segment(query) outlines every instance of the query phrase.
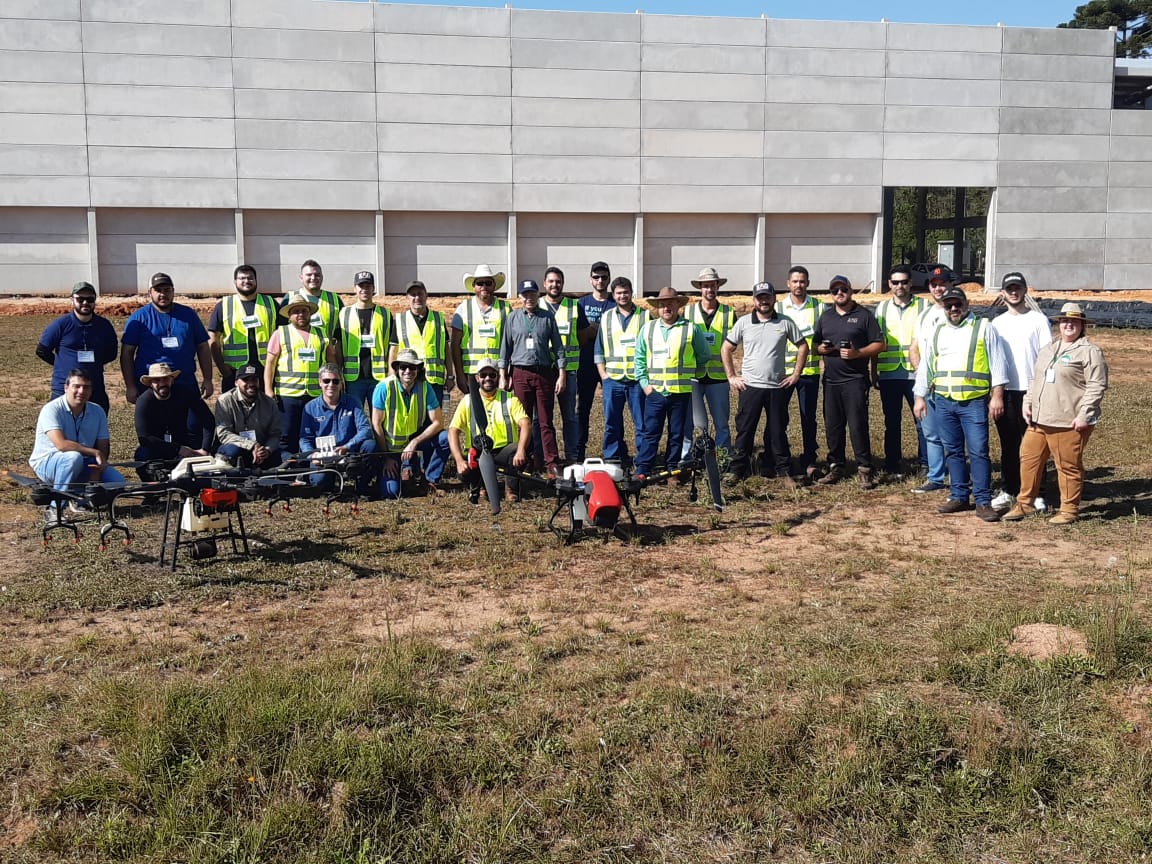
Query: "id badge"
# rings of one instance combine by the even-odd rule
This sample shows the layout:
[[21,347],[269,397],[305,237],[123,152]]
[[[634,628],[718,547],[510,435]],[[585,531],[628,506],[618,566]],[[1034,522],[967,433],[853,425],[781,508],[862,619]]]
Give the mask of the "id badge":
[[494,339],[496,336],[496,330],[495,325],[489,324],[482,324],[477,327],[477,334],[486,339]]
[[163,347],[169,349],[176,349],[180,347],[180,342],[178,337],[172,336],[162,337],[161,342]]
[[297,359],[301,361],[310,363],[316,361],[316,350],[309,348],[302,348],[297,350]]
[[1056,373],[1054,367],[1049,367],[1046,371],[1045,378],[1046,382],[1050,383],[1054,383],[1056,380]]
[[527,350],[534,350],[534,337],[527,337],[525,341],[525,346]]
[[257,329],[260,325],[260,320],[258,316],[254,315],[250,315],[242,317],[241,322],[246,329],[249,330]]
[[95,353],[93,350],[79,350],[77,353],[77,363],[96,363]]
[[317,449],[321,451],[328,452],[334,451],[337,447],[335,435],[329,435],[327,436],[319,436],[316,440]]
[[709,331],[704,333],[706,339],[710,346],[715,344],[716,337],[717,333]]
[[636,342],[636,337],[631,335],[622,335],[619,341],[622,346],[634,346]]
[[655,349],[652,353],[653,359],[663,360],[667,360],[669,353],[667,349]]
[[256,441],[256,435],[255,430],[245,430],[241,432],[240,431],[239,436],[245,440]]
[[310,322],[311,326],[322,328],[324,324],[321,314],[318,312],[311,315]]
[[172,443],[172,437],[171,433],[164,433],[163,439],[165,443]]
[[571,322],[557,322],[557,328],[560,335],[565,336],[569,335],[571,331]]
[[364,348],[375,348],[375,335],[372,333],[362,333],[360,337],[361,347]]

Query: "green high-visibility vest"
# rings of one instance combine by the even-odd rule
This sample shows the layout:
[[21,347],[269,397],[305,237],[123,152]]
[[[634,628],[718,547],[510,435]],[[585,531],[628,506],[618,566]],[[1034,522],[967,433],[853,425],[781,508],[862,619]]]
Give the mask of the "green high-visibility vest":
[[989,325],[986,320],[970,315],[958,329],[969,328],[971,333],[966,350],[962,351],[951,348],[941,356],[939,349],[940,332],[951,324],[945,323],[938,325],[934,333],[929,361],[929,382],[935,393],[955,401],[963,402],[989,395],[991,388],[991,370],[985,342],[985,328]]
[[410,309],[395,318],[398,348],[414,350],[424,361],[425,380],[434,385],[444,385],[446,378],[447,329],[444,318],[439,312],[429,310],[422,332],[418,326],[415,317]]
[[319,369],[324,363],[324,349],[325,339],[314,329],[303,335],[291,325],[284,325],[279,328],[281,348],[277,361],[277,370],[274,390],[277,396],[320,396]]
[[647,311],[637,307],[625,328],[620,325],[618,307],[604,311],[599,322],[605,367],[609,378],[616,380],[634,379],[634,361],[636,342],[644,325],[648,323],[649,317]]
[[499,354],[503,329],[510,310],[508,303],[500,299],[495,300],[492,307],[485,314],[480,308],[476,298],[472,297],[460,305],[457,311],[462,321],[461,351],[465,374],[473,374],[477,371],[480,361],[485,359],[496,360]]
[[687,307],[684,318],[699,326],[710,346],[710,354],[706,367],[706,375],[710,378],[727,379],[721,356],[721,350],[724,339],[734,323],[736,318],[734,309],[726,304],[719,304],[710,324],[705,326],[705,313],[700,303],[693,303]]
[[908,372],[914,372],[910,354],[911,347],[916,338],[919,320],[927,304],[922,297],[913,297],[908,305],[902,308],[889,299],[883,301],[877,306],[875,316],[885,337],[885,347],[877,360],[877,371],[881,373],[892,372],[902,369]]
[[254,300],[254,309],[251,317],[246,316],[243,310],[243,299],[236,294],[221,301],[222,355],[225,363],[235,369],[247,364],[249,360],[249,332],[255,329],[257,357],[263,359],[266,355],[268,342],[277,325],[277,311],[274,301],[267,295],[257,294]]
[[[815,324],[826,304],[808,294],[802,307],[795,309],[789,301],[781,300],[776,303],[776,315],[789,318],[794,322],[808,343],[809,353],[801,374],[805,376],[820,374],[820,357],[814,350],[813,337]],[[793,369],[798,349],[789,341],[786,347],[786,368]]]
[[562,297],[559,306],[553,307],[549,301],[545,301],[544,307],[553,313],[565,353],[564,367],[566,371],[577,371],[579,367],[579,350],[578,331],[579,310],[577,301],[572,298]]
[[691,393],[692,381],[697,372],[697,361],[693,343],[694,323],[681,318],[682,322],[666,330],[661,320],[651,320],[646,323],[642,335],[646,347],[648,382],[655,390],[668,393]]
[[411,395],[406,397],[402,385],[395,376],[387,378],[380,386],[385,388],[385,406],[381,424],[385,439],[384,444],[387,452],[400,452],[419,431],[427,417],[427,384],[423,381],[417,381]]
[[[342,308],[339,316],[344,364],[344,374],[346,382],[358,380],[360,373],[360,353],[365,339],[360,329],[359,310],[352,306]],[[392,316],[390,310],[376,305],[372,311],[370,335],[371,339],[371,377],[379,382],[388,376],[388,355],[392,332]]]

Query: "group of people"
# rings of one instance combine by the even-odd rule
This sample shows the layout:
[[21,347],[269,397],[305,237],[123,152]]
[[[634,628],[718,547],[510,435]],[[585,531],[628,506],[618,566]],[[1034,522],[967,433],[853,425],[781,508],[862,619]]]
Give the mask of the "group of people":
[[[1060,339],[1051,342],[1049,321],[1026,304],[1027,283],[1019,272],[1003,277],[1004,314],[990,321],[974,316],[946,267],[929,274],[930,301],[913,295],[909,268],[896,266],[889,275],[890,293],[873,310],[856,302],[850,279],[837,275],[829,282],[830,303],[811,296],[807,268],[792,266],[782,299],[769,281],[753,286],[753,309],[742,316],[718,298],[725,279],[711,266],[691,280],[698,302],[668,287],[640,307],[630,281],[599,260],[589,268],[589,292],[577,299],[565,295],[565,275],[556,266],[515,286],[516,305],[499,297],[506,276],[482,263],[462,280],[468,295],[449,318],[429,308],[426,285],[416,279],[405,286],[408,308],[397,315],[375,302],[375,277],[368,270],[355,274],[352,303],[323,288],[323,268],[311,259],[300,267],[300,287],[278,303],[258,290],[256,269],[244,264],[234,270],[234,293],[216,304],[205,327],[193,309],[174,302],[175,284],[164,272],[150,278],[148,303],[130,316],[119,341],[112,325],[95,312],[96,290],[84,281],[72,288],[73,310],[46,328],[36,354],[53,365],[53,400],[41,411],[31,465],[40,478],[56,487],[120,477],[107,463],[109,402],[103,367],[118,355],[128,403],[134,404],[140,462],[214,453],[240,467],[272,468],[287,457],[381,452],[380,495],[397,498],[410,471],[420,469],[434,492],[450,459],[475,501],[481,486],[471,445],[480,428],[471,398],[462,398],[448,424],[442,410],[453,390],[476,393],[498,463],[553,476],[586,458],[597,388],[601,389],[604,419],[601,453],[643,479],[687,458],[695,434],[708,433],[729,457],[729,482],[758,473],[787,483],[833,484],[848,476],[846,445],[850,438],[860,486],[873,489],[878,479],[869,436],[869,394],[878,388],[885,424],[883,468],[889,476],[903,477],[902,428],[906,405],[913,413],[924,480],[913,492],[949,491],[941,513],[972,510],[988,521],[1019,518],[1042,508],[1040,487],[1045,461],[1054,455],[1061,485],[1061,511],[1052,522],[1073,522],[1079,510],[1083,447],[1097,419],[1108,373],[1099,349],[1084,338],[1085,316],[1071,303],[1060,317]],[[994,501],[988,447],[989,417],[1000,431],[1004,490]],[[796,393],[802,451],[794,464],[788,437],[789,404]],[[817,407],[822,392],[827,469],[818,468]],[[222,393],[212,411],[207,404],[218,372]],[[766,417],[761,453],[755,465],[757,430]],[[730,431],[732,393],[736,394],[735,438]],[[515,499],[519,487],[510,481],[504,495]]]

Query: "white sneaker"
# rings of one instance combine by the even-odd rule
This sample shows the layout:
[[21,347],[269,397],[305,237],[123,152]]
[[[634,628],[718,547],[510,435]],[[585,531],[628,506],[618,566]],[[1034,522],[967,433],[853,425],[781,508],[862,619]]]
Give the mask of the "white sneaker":
[[998,495],[991,500],[991,507],[998,510],[1003,509],[1005,510],[1010,509],[1014,502],[1013,496],[1004,491],[1000,491]]
[[1046,512],[1048,509],[1048,505],[1043,497],[1038,497],[1033,501],[1032,505],[1036,510],[1038,512]]

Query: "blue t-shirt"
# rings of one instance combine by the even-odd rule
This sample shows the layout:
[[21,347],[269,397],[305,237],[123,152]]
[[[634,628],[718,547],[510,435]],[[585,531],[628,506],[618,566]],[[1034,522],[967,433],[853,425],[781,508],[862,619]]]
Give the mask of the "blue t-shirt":
[[[116,359],[118,348],[117,336],[113,325],[105,318],[95,314],[89,322],[81,322],[72,312],[52,321],[41,336],[39,344],[55,354],[51,384],[53,396],[63,395],[67,374],[77,367],[86,371],[91,378],[94,392],[104,391],[104,365]],[[92,352],[92,361],[82,361],[79,354],[83,352]]]
[[65,396],[60,396],[45,404],[40,411],[35,432],[35,441],[29,464],[35,470],[44,459],[58,451],[47,434],[50,430],[61,430],[65,439],[89,447],[95,447],[97,441],[110,438],[106,414],[100,406],[90,401],[79,417],[73,416]]
[[[386,410],[387,381],[378,383],[372,394],[371,401],[371,406],[375,409],[382,411]],[[423,386],[425,390],[426,406],[429,412],[440,407],[440,401],[431,385],[427,381],[417,382],[417,386]],[[420,418],[422,423],[424,418]],[[413,395],[416,393],[414,388]]]
[[[611,296],[604,300],[597,300],[593,294],[588,294],[578,298],[578,305],[589,325],[598,325],[605,310],[613,308],[616,304]],[[595,338],[580,348],[580,371],[591,370],[591,372],[598,375],[594,359],[594,355],[597,339]]]
[[196,347],[208,341],[208,333],[195,311],[186,306],[174,302],[171,313],[160,313],[153,304],[142,307],[132,314],[126,322],[122,340],[124,345],[137,346],[134,367],[136,381],[147,372],[149,365],[165,360],[182,374],[175,382],[176,386],[195,386]]

